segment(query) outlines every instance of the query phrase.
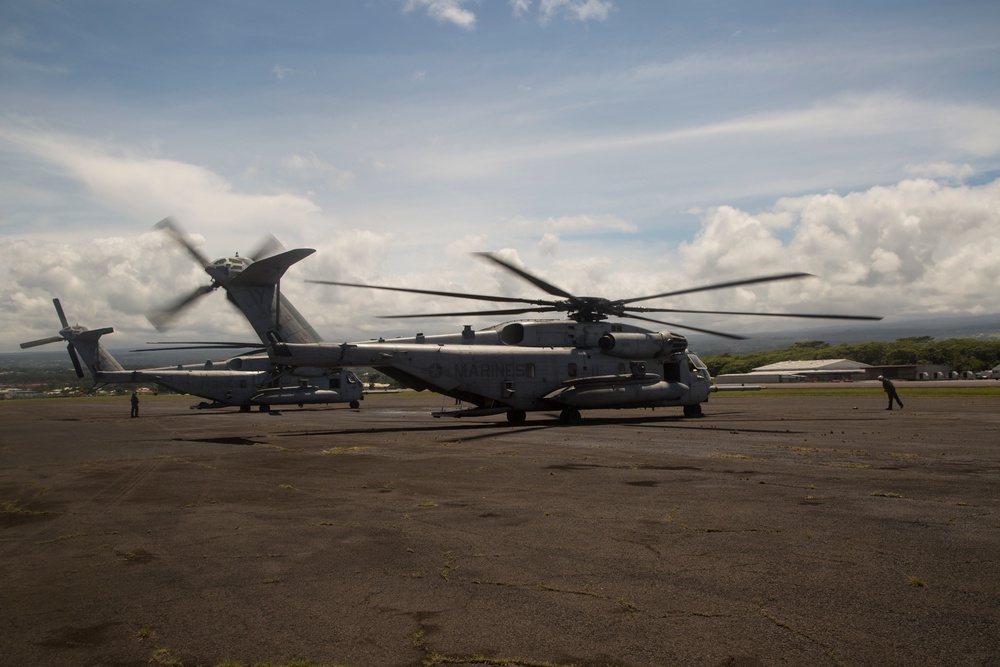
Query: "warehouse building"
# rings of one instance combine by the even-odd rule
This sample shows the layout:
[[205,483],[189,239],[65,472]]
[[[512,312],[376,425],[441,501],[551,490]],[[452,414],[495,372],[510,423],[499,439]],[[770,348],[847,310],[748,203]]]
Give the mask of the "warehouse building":
[[738,374],[724,374],[715,378],[716,384],[771,384],[797,382],[850,382],[866,380],[875,380],[880,374],[892,380],[927,380],[948,379],[952,376],[950,367],[943,365],[897,365],[875,366],[847,359],[825,359],[820,360],[786,361],[759,367],[748,373]]
[[872,368],[867,364],[847,359],[826,359],[819,360],[785,361],[767,365],[754,369],[750,373],[721,375],[715,378],[716,384],[741,384],[805,382],[857,381],[868,379]]

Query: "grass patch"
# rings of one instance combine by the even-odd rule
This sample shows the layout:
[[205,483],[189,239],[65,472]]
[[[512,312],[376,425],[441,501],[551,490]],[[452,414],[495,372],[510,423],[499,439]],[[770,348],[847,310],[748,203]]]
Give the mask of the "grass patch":
[[[249,663],[232,659],[227,659],[217,663],[211,663],[216,667],[324,667],[321,663],[317,663],[310,660],[298,659],[280,663],[264,662],[255,662]],[[148,661],[149,664],[160,665],[166,665],[172,667],[185,667],[185,663],[178,659],[173,657],[170,648],[162,647],[155,650]],[[346,665],[338,663],[328,667],[346,667]],[[197,665],[204,665],[200,661]]]
[[336,447],[324,450],[322,450],[321,454],[341,454],[354,453],[362,451],[366,447],[356,446],[349,447]]
[[10,514],[26,516],[31,516],[47,514],[47,512],[31,510],[25,507],[20,500],[5,500],[0,502],[0,514]]
[[[864,387],[846,385],[837,387],[766,387],[760,391],[750,392],[726,392],[725,397],[753,398],[762,396],[841,397],[857,397],[884,398],[884,393],[881,387]],[[906,398],[933,397],[1000,398],[1000,385],[992,385],[979,387],[959,386],[908,384],[898,383],[897,390],[905,401]]]

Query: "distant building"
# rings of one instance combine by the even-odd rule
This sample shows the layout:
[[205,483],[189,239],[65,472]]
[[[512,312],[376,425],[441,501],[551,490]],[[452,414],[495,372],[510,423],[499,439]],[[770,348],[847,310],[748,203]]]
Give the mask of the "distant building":
[[786,361],[755,368],[751,372],[742,374],[725,374],[715,378],[716,383],[725,384],[811,382],[846,382],[868,379],[872,368],[867,364],[847,359],[825,359],[820,360]]
[[826,359],[821,360],[787,361],[762,366],[754,369],[750,373],[721,375],[715,378],[716,384],[769,384],[799,382],[850,382],[866,380],[875,380],[880,374],[892,380],[925,380],[948,379],[952,377],[950,366],[944,365],[897,365],[875,366],[847,359]]
[[876,375],[883,375],[891,380],[938,380],[951,378],[951,367],[947,365],[935,364],[915,364],[913,365],[892,365],[873,367],[873,371],[877,371]]

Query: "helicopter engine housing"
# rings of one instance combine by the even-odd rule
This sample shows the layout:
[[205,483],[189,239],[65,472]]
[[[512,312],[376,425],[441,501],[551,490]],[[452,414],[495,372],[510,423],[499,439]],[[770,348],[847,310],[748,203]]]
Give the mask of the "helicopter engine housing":
[[687,347],[687,339],[681,336],[667,335],[658,332],[636,333],[618,332],[620,333],[605,333],[598,341],[598,345],[603,352],[611,356],[627,359],[645,359],[668,355],[684,351]]

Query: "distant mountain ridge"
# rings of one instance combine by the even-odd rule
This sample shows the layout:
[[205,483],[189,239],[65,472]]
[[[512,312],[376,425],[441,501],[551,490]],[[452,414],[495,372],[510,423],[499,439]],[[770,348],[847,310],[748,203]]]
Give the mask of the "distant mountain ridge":
[[[748,334],[748,340],[728,340],[701,334],[691,334],[687,336],[693,351],[700,355],[708,356],[726,353],[741,354],[779,349],[790,346],[797,342],[819,340],[833,345],[872,342],[890,342],[902,338],[917,336],[930,336],[936,339],[961,338],[1000,338],[1000,314],[946,317],[939,316],[901,320],[890,320],[872,323],[845,325],[841,324],[823,327],[788,329]],[[739,334],[739,330],[727,329],[731,332]]]

